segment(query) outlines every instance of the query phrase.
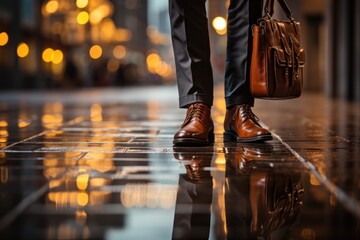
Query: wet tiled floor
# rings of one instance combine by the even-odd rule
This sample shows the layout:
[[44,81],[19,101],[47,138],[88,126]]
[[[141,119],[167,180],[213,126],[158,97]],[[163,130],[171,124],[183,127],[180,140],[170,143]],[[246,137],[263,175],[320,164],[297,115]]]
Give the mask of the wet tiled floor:
[[225,110],[221,87],[217,88],[213,112],[216,129],[216,140],[213,146],[190,148],[172,146],[172,138],[182,121],[186,111],[177,109],[177,93],[174,87],[105,89],[62,92],[0,93],[0,239],[277,239],[360,239],[360,105],[328,100],[319,95],[306,94],[299,99],[283,101],[257,101],[255,112],[274,135],[274,140],[261,144],[246,144],[224,143],[222,136],[222,123]]

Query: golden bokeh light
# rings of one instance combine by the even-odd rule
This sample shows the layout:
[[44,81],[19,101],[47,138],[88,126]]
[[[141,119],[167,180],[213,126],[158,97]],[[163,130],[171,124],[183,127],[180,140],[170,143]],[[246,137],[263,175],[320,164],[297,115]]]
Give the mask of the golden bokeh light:
[[52,0],[48,2],[45,7],[46,12],[51,14],[56,12],[58,9],[59,5],[58,1],[54,0]]
[[227,30],[226,31],[227,25],[225,18],[224,18],[220,16],[219,16],[215,18],[214,18],[212,22],[212,25],[215,30],[219,35],[223,35],[226,34]]
[[109,72],[115,72],[119,69],[120,65],[119,61],[115,59],[110,59],[112,60],[109,60],[107,64],[107,68]]
[[0,46],[3,46],[7,44],[9,39],[8,34],[5,32],[1,32],[0,35]]
[[77,22],[82,25],[86,24],[87,22],[88,24],[89,18],[89,14],[85,11],[81,11],[83,12],[78,13],[77,18]]
[[102,5],[101,5],[92,11],[90,13],[90,20],[91,24],[99,24],[102,20],[110,15],[112,11],[111,6],[107,5],[108,4],[104,4]]
[[151,70],[156,68],[161,62],[161,60],[160,56],[156,53],[152,53],[150,54],[149,54],[146,61],[149,69],[151,72]]
[[116,27],[112,19],[108,18],[107,18],[102,21],[100,29],[100,39],[106,42],[109,42],[113,40],[113,36],[114,36],[116,31]]
[[102,49],[99,45],[95,45],[91,47],[89,51],[90,57],[94,59],[97,59],[101,57],[102,55]]
[[76,6],[79,8],[83,8],[87,7],[88,3],[88,0],[76,0]]
[[43,61],[48,63],[52,61],[53,57],[54,51],[52,48],[48,48],[44,50],[42,54],[42,57]]
[[121,28],[118,28],[115,33],[115,40],[119,42],[126,42],[131,40],[132,38],[132,32],[130,30]]
[[55,64],[60,64],[63,60],[63,54],[61,50],[55,50],[53,53],[52,63],[53,62]]
[[164,61],[162,61],[161,57],[156,53],[153,53],[149,54],[146,60],[149,72],[155,74],[157,74],[164,78],[169,78],[172,74],[173,71],[171,66],[167,63]]
[[51,48],[48,48],[43,51],[42,56],[43,61],[47,63],[53,62],[55,64],[60,64],[63,60],[63,56],[64,58],[63,52],[60,50],[59,49],[55,50]]
[[126,53],[126,49],[125,47],[121,45],[117,45],[113,50],[113,54],[116,59],[123,59],[126,55],[127,51]]
[[20,43],[17,48],[17,55],[21,58],[25,58],[29,53],[29,46],[25,43]]

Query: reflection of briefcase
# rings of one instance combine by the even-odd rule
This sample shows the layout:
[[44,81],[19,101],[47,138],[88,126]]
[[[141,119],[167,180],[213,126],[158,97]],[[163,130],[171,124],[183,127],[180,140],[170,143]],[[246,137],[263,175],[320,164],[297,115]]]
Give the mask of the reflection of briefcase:
[[251,173],[250,180],[250,199],[252,215],[251,226],[251,231],[259,236],[262,236],[266,239],[282,239],[289,229],[296,221],[301,207],[303,203],[303,198],[304,190],[301,183],[301,175],[292,173],[287,174],[281,173],[276,173],[261,171],[255,171]]

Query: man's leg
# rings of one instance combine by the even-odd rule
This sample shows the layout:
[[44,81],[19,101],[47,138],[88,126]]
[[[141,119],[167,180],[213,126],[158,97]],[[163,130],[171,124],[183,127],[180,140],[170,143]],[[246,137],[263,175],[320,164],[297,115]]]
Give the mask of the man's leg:
[[256,23],[257,20],[262,17],[262,0],[231,0],[228,12],[228,24],[227,43],[226,62],[225,85],[225,91],[226,105],[228,108],[234,105],[243,104],[248,104],[252,107],[254,104],[254,99],[250,93],[249,75],[250,71],[250,65],[252,46],[252,37],[251,26]]
[[252,49],[252,36],[251,27],[258,19],[262,17],[262,0],[231,0],[228,12],[227,54],[226,59],[225,86],[225,95],[227,110],[224,125],[225,130],[224,137],[225,140],[234,140],[238,142],[245,142],[264,141],[272,139],[271,134],[268,130],[262,128],[258,122],[258,118],[252,113],[251,108],[254,104],[254,99],[251,94],[249,80],[251,55]]
[[210,61],[210,50],[208,26],[208,21],[206,15],[206,10],[205,6],[206,0],[169,0],[169,8],[171,24],[171,29],[173,46],[175,58],[180,107],[184,108],[193,103],[197,102],[201,102],[211,107],[213,99],[213,80],[212,69]]
[[214,137],[214,127],[211,118],[211,108],[213,101],[213,80],[212,69],[210,61],[210,50],[208,26],[208,21],[206,15],[205,0],[169,0],[169,8],[171,24],[172,39],[175,58],[178,88],[179,94],[179,104],[181,108],[188,108],[184,123],[181,128],[174,136],[174,145],[206,145],[213,141]]

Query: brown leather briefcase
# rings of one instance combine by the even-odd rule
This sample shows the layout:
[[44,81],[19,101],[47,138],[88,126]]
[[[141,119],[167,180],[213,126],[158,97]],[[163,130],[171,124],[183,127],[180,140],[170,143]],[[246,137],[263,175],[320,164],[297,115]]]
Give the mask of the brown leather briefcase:
[[300,45],[300,23],[295,21],[288,6],[284,0],[278,0],[279,3],[289,20],[277,20],[272,17],[274,10],[274,0],[267,0],[264,9],[266,16],[258,20],[258,24],[252,27],[253,39],[253,46],[250,70],[250,87],[252,95],[256,98],[271,99],[286,99],[300,97],[303,84],[303,71],[305,60],[305,55],[304,50]]

